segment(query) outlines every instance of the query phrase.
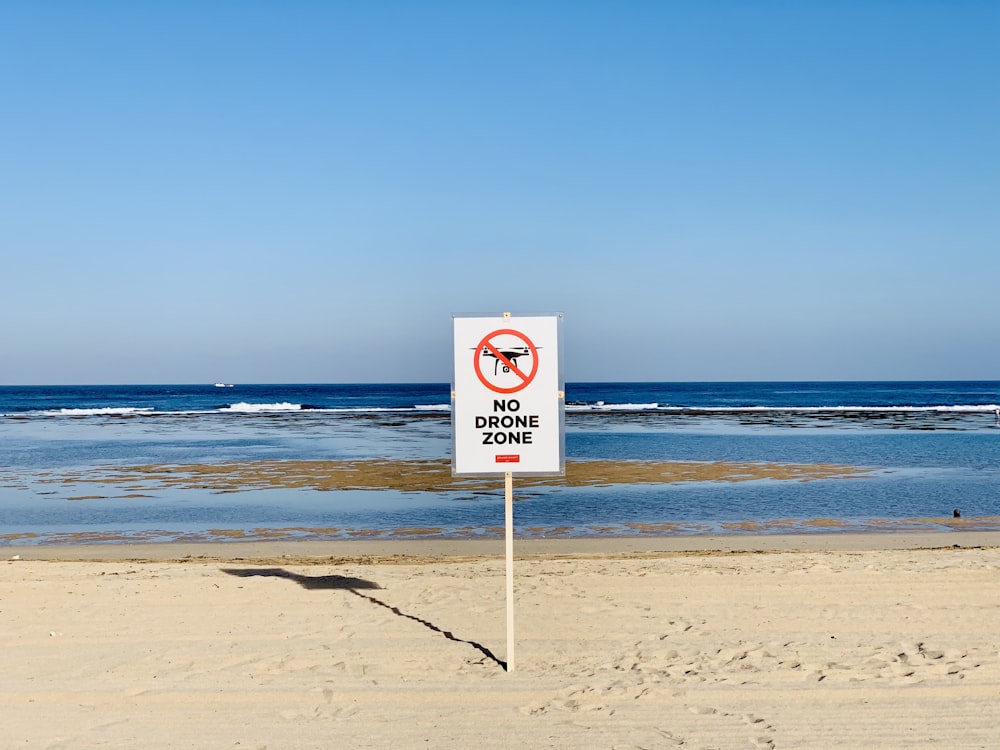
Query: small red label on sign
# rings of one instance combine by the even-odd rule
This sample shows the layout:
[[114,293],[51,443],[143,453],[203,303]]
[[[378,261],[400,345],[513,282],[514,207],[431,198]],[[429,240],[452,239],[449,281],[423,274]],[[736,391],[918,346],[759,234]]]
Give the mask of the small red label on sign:
[[495,456],[495,463],[520,463],[520,454],[499,454]]

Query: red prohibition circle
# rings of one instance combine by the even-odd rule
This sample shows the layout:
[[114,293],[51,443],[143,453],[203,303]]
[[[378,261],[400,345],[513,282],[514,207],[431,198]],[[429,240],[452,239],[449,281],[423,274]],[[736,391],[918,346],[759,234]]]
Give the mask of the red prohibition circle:
[[[498,329],[484,336],[475,349],[474,366],[477,377],[483,385],[494,392],[506,394],[519,392],[528,386],[533,380],[538,371],[538,363],[537,349],[533,343],[525,334],[513,329]],[[504,334],[516,336],[528,347],[532,361],[532,367],[529,373],[525,373],[517,367],[514,361],[516,357],[512,358],[504,355],[502,351],[492,344],[491,338]],[[484,354],[484,350],[490,352],[507,371],[512,372],[521,378],[522,382],[512,387],[501,387],[491,383],[482,371],[480,362]]]

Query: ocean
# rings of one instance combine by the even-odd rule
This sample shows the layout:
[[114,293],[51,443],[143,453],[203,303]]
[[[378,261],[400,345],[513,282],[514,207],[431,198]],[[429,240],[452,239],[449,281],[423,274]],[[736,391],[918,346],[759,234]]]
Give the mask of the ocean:
[[[261,471],[294,473],[299,465],[351,467],[366,461],[432,466],[451,459],[452,445],[449,384],[0,386],[0,545],[196,540],[493,537],[503,524],[503,482],[420,490],[362,485],[322,490],[308,483],[260,481]],[[855,467],[861,473],[817,478],[730,478],[662,483],[609,481],[585,486],[515,484],[515,530],[520,537],[735,533],[745,534],[912,530],[1000,529],[1000,381],[959,382],[569,383],[566,387],[566,461],[724,462]],[[163,470],[182,471],[193,466],[227,472],[227,483],[163,480]]]

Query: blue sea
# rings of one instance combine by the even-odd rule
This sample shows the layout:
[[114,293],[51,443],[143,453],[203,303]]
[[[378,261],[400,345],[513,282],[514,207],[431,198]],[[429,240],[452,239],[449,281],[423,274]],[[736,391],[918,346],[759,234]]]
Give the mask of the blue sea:
[[[0,544],[8,546],[69,543],[252,539],[326,539],[415,537],[491,537],[503,523],[503,482],[494,491],[414,492],[357,489],[345,490],[167,487],[126,488],[98,479],[110,467],[205,464],[261,461],[450,458],[452,446],[449,384],[253,385],[219,383],[198,385],[0,387]],[[598,459],[763,462],[848,465],[870,470],[862,476],[805,481],[767,480],[519,488],[515,479],[515,525],[518,536],[572,536],[921,530],[1000,529],[1000,381],[943,382],[568,383],[566,387],[566,453],[568,462]]]

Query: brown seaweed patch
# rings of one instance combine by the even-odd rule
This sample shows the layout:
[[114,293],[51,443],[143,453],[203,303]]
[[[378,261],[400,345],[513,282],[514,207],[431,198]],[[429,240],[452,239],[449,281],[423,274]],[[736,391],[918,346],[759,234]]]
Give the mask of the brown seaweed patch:
[[282,488],[324,490],[377,489],[396,489],[412,491],[446,491],[469,485],[476,486],[484,484],[451,478],[450,462],[442,461],[410,461],[360,460],[356,461],[270,461],[180,465],[150,465],[94,471],[88,476],[72,476],[72,481],[87,481],[120,484],[125,482],[169,488],[210,490],[218,493],[259,489]]
[[666,483],[701,481],[716,481],[737,482],[763,479],[782,480],[802,480],[866,474],[872,470],[857,467],[828,464],[789,464],[767,463],[683,461],[581,461],[567,464],[565,482],[569,486],[597,484]]
[[391,530],[391,534],[397,536],[436,536],[444,533],[444,529],[439,527],[433,528],[410,527],[406,528],[399,528]]
[[90,532],[73,532],[55,535],[46,538],[48,543],[77,545],[78,544],[89,544],[131,542],[154,541],[167,537],[176,538],[175,533],[158,530],[148,530],[137,532],[116,532],[112,531]]
[[247,531],[245,536],[255,539],[281,539],[289,536],[288,532],[283,529],[277,528],[257,528]]
[[761,525],[759,521],[746,520],[748,521],[732,522],[724,522],[720,524],[723,529],[727,530],[750,531],[758,531],[761,529]]
[[574,527],[566,526],[554,527],[550,528],[546,527],[534,527],[525,529],[525,532],[531,535],[536,536],[548,537],[549,536],[562,536],[572,533],[576,530]]
[[657,533],[676,532],[682,529],[685,525],[674,522],[642,523],[638,522],[626,522],[624,526],[640,532],[648,534]]
[[762,523],[763,527],[770,530],[777,529],[793,529],[799,524],[798,520],[794,519],[772,519]]
[[817,518],[813,519],[807,519],[802,521],[803,526],[818,527],[842,527],[846,525],[844,521],[840,519],[824,518]]
[[244,538],[247,536],[247,532],[242,529],[210,529],[205,532],[215,537],[234,538]]
[[0,534],[0,540],[7,542],[11,542],[28,539],[36,539],[40,536],[36,533],[27,532],[23,533],[18,533]]
[[[393,490],[413,492],[495,492],[498,487],[498,479],[452,477],[450,463],[447,459],[417,460],[370,459],[350,461],[265,461],[180,465],[144,465],[132,467],[107,467],[57,476],[48,474],[40,482],[97,483],[135,490],[163,488],[198,489],[221,493],[268,489],[347,490]],[[874,469],[830,464],[789,464],[733,462],[598,460],[567,462],[565,477],[523,477],[518,482],[520,488],[563,486],[573,487],[624,484],[658,484],[705,481],[739,482],[756,480],[803,481],[870,474]]]
[[327,527],[323,528],[303,527],[285,527],[279,530],[291,533],[300,533],[316,535],[332,535],[337,534],[342,530],[338,527]]

